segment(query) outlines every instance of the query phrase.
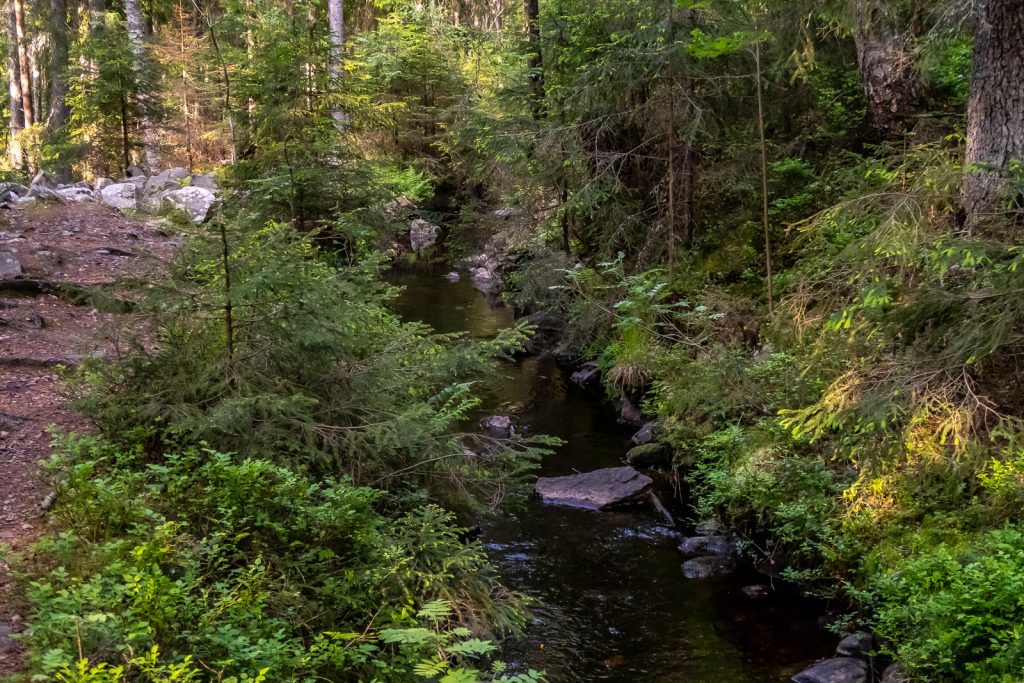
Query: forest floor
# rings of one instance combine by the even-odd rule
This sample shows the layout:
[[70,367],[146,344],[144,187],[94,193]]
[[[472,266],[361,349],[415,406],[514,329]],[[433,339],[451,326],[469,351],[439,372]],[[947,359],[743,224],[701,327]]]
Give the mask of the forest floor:
[[[87,421],[72,409],[61,379],[62,368],[73,367],[88,356],[116,359],[126,350],[126,332],[141,330],[146,322],[141,316],[111,312],[126,307],[110,303],[131,300],[129,292],[165,272],[182,240],[179,230],[160,218],[135,219],[98,203],[36,203],[0,210],[0,681],[21,668],[24,652],[14,635],[22,629],[25,606],[1,552],[5,547],[15,551],[26,550],[45,528],[44,514],[53,497],[39,464],[51,456],[51,430],[82,433],[90,430]],[[3,274],[5,261],[11,271],[11,255],[20,263],[21,274]]]

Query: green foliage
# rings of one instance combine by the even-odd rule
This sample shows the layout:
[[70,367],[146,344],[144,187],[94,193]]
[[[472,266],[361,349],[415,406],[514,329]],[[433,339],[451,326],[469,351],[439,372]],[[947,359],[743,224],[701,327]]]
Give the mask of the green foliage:
[[983,533],[964,544],[939,544],[898,563],[891,572],[877,577],[872,586],[877,615],[875,622],[881,634],[897,643],[895,653],[915,677],[930,681],[1007,682],[1018,680],[1024,665],[1024,634],[1021,629],[1022,609],[1020,598],[1021,582],[1024,571],[1024,535],[1015,525]]
[[426,489],[450,503],[468,508],[478,500],[493,502],[536,461],[538,442],[479,443],[480,453],[467,453],[466,438],[455,429],[477,403],[470,393],[471,381],[491,369],[492,359],[522,344],[524,333],[516,329],[491,341],[474,342],[454,336],[435,336],[421,325],[401,323],[383,304],[394,292],[376,280],[378,261],[336,268],[315,256],[313,236],[300,238],[287,226],[272,224],[250,233],[228,232],[227,271],[217,242],[196,244],[173,290],[160,292],[153,306],[164,333],[156,353],[140,353],[122,365],[100,367],[86,375],[88,392],[81,403],[113,438],[141,425],[159,442],[187,444],[202,442],[330,475],[345,473],[357,482],[413,493]]
[[[65,531],[38,544],[34,559],[52,568],[32,580],[33,627],[27,640],[37,681],[63,676],[68,680],[194,680],[194,661],[237,680],[298,680],[332,671],[333,680],[364,680],[355,669],[336,668],[320,647],[306,648],[312,634],[323,644],[336,632],[363,632],[393,623],[379,633],[381,642],[399,647],[375,650],[358,671],[393,668],[397,677],[411,656],[423,657],[423,642],[400,639],[411,621],[430,618],[439,647],[458,658],[480,658],[494,649],[461,626],[445,636],[449,621],[511,629],[520,623],[514,604],[502,593],[479,545],[464,543],[449,513],[427,505],[390,520],[376,510],[382,491],[354,486],[350,480],[318,479],[269,462],[196,448],[167,453],[155,462],[142,447],[126,450],[97,439],[67,439],[48,467],[58,487],[53,516]],[[127,662],[122,671],[77,660],[83,652],[91,662]],[[355,634],[345,641],[373,642]]]

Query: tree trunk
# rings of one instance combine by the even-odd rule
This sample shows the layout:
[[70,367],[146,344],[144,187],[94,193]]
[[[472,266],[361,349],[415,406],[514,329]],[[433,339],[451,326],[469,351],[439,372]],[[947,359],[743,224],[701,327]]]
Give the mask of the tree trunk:
[[[146,67],[144,38],[145,34],[145,23],[141,8],[140,0],[124,0],[127,33],[132,46],[135,62],[134,66],[136,77],[141,82]],[[151,101],[151,96],[140,87],[138,97],[143,112],[141,121],[146,165],[150,173],[156,172],[160,165],[159,139],[150,117]]]
[[104,32],[104,17],[106,9],[104,0],[89,0],[88,5],[88,38],[93,38],[98,36]]
[[13,0],[6,5],[8,24],[8,82],[10,116],[9,127],[10,131],[9,154],[12,168],[23,168],[24,159],[20,144],[20,135],[24,128],[24,116],[22,106],[22,100],[19,57],[16,47],[17,33]]
[[32,102],[31,79],[31,71],[24,30],[24,8],[22,0],[13,0],[13,7],[15,30],[15,43],[18,60],[20,83],[21,105],[25,127],[33,126],[34,120]]
[[[328,62],[329,74],[331,82],[331,90],[335,93],[344,76],[344,49],[345,37],[344,14],[344,0],[328,0],[329,49]],[[348,118],[339,103],[333,103],[332,108],[332,116],[340,127],[348,123]]]
[[[69,109],[67,103],[67,89],[66,80],[69,56],[69,42],[70,28],[68,22],[66,0],[50,0],[52,32],[52,41],[50,55],[50,99],[47,120],[47,131],[52,138],[68,123]],[[70,182],[70,169],[65,161],[58,159],[56,171],[61,182]]]
[[965,184],[965,207],[968,232],[980,227],[1009,204],[1006,194],[1007,169],[1011,160],[1024,160],[1024,0],[977,0],[974,49],[974,62],[968,113]]
[[855,0],[855,44],[870,123],[879,134],[886,137],[905,131],[924,98],[918,70],[907,45],[908,32],[900,26],[890,0]]
[[539,0],[524,0],[524,9],[527,25],[528,42],[530,51],[527,61],[531,93],[535,119],[542,116],[545,93],[543,69],[540,26],[539,21]]

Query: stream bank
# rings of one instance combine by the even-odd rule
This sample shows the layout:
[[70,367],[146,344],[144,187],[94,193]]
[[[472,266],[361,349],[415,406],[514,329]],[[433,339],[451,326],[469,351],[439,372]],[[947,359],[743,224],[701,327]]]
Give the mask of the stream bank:
[[[481,539],[507,586],[533,598],[532,617],[523,638],[505,643],[504,659],[516,670],[544,669],[552,681],[679,681],[717,683],[783,682],[812,662],[833,653],[836,637],[820,627],[821,606],[780,588],[755,601],[741,590],[765,578],[741,572],[712,581],[685,579],[681,569],[680,534],[647,509],[600,512],[548,505],[532,499],[518,508],[507,506],[483,521]],[[569,372],[550,357],[528,356],[504,365],[495,380],[478,389],[486,412],[512,415],[525,432],[551,434],[566,443],[542,463],[540,476],[556,476],[622,465],[635,428],[619,425],[616,412],[569,381]],[[462,332],[484,339],[515,323],[509,309],[492,307],[467,278],[449,281],[450,264],[420,260],[415,265],[395,267],[387,279],[404,289],[394,307],[403,318],[422,322],[443,333]]]

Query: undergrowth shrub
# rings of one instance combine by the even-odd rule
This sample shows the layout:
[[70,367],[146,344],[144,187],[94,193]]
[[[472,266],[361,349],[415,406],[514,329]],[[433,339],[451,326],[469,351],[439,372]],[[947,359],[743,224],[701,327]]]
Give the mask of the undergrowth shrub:
[[[394,519],[383,516],[375,509],[382,491],[354,485],[349,479],[317,479],[265,460],[239,457],[199,447],[168,453],[156,463],[141,449],[123,449],[103,440],[66,438],[48,466],[58,492],[53,515],[64,531],[38,543],[32,562],[47,568],[32,579],[28,596],[33,606],[32,628],[27,636],[35,680],[185,680],[146,674],[146,668],[175,665],[205,680],[208,671],[232,680],[398,680],[426,661],[440,674],[494,650],[470,635],[515,630],[522,625],[519,600],[500,587],[480,545],[462,540],[452,515],[434,506],[420,506]],[[434,616],[425,621],[421,613],[433,603]],[[346,650],[358,644],[362,660]],[[109,667],[127,661],[119,674]]]

